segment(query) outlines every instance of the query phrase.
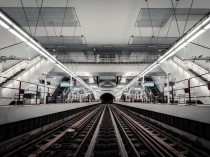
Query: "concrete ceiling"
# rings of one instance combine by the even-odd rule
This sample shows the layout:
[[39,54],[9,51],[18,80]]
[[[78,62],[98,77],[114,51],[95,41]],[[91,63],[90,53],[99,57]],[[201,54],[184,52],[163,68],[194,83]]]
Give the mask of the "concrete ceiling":
[[[29,0],[22,0],[23,4],[25,8],[31,7],[36,8],[42,4],[42,8],[50,8],[52,7],[60,9],[59,21],[61,22],[61,12],[65,11],[65,7],[74,8],[76,14],[78,19],[78,23],[77,27],[72,27],[75,25],[63,25],[63,28],[58,25],[51,26],[47,24],[45,29],[41,23],[36,29],[34,25],[29,27],[23,26],[25,30],[30,33],[47,48],[58,55],[72,56],[70,55],[75,54],[82,56],[84,62],[87,61],[88,56],[84,52],[90,51],[91,56],[100,53],[111,53],[120,55],[122,51],[126,51],[129,53],[129,57],[137,55],[145,58],[153,55],[157,57],[158,54],[162,53],[175,41],[203,17],[202,12],[204,13],[210,9],[210,0],[194,0],[192,6],[192,12],[188,19],[185,8],[190,8],[192,0],[172,0],[173,4],[172,6],[171,0],[115,0],[43,0],[43,5],[41,0]],[[130,79],[138,74],[143,69],[139,69],[139,65],[132,65],[136,67],[129,71],[130,65],[123,65],[128,68],[122,68],[122,65],[113,64],[109,66],[107,65],[81,65],[80,68],[71,69],[81,77],[91,77],[105,73],[110,74],[111,72],[113,76],[121,75],[123,77],[127,77]],[[7,7],[22,8],[20,0],[0,0],[0,9],[3,10]],[[151,27],[153,23],[149,24],[148,9],[148,5],[151,10],[152,20],[157,22],[153,26],[157,27]],[[137,21],[144,17],[146,20],[145,26],[138,27]],[[170,13],[168,17],[163,17],[163,8],[168,9]],[[173,6],[180,9],[177,14],[173,17]],[[163,73],[162,69],[157,69],[151,73],[155,74],[157,72]],[[160,25],[157,21],[161,19],[164,21],[164,25]],[[65,43],[56,42],[58,38],[60,42],[65,38]],[[59,70],[55,68],[53,72],[58,74]],[[79,44],[75,45],[74,40],[77,40]],[[158,9],[158,13],[154,12],[154,8]],[[56,22],[57,18],[52,18],[53,22]],[[49,39],[53,40],[53,43],[47,42]],[[72,13],[67,12],[67,16]],[[92,49],[96,48],[95,53]],[[144,15],[140,16],[143,11]],[[75,67],[70,65],[69,68]],[[201,8],[201,12],[197,10]],[[182,13],[184,9],[186,13]],[[34,35],[35,29],[36,30],[35,37]],[[117,90],[113,88],[112,91]],[[11,14],[11,20],[13,18]]]
[[[141,9],[143,8],[147,8],[147,3],[143,0],[108,0],[104,1],[100,0],[69,0],[67,7],[74,7],[80,23],[81,27],[76,28],[75,36],[79,36],[84,35],[88,44],[96,44],[103,45],[128,44],[129,39],[132,35],[135,36],[140,36],[139,27],[135,27],[136,21]],[[165,37],[167,33],[168,23],[170,22],[170,18],[161,29],[161,31],[160,27],[154,27],[154,34],[151,27],[141,27],[141,36],[151,37],[153,34],[156,38],[160,30],[160,32],[159,36]],[[172,8],[172,4],[170,0],[149,0],[148,2],[149,8]],[[66,7],[66,0],[43,0],[42,7]],[[1,8],[8,7],[22,7],[20,0],[1,0],[0,3]],[[61,33],[61,27],[55,27],[57,36],[60,34],[64,36],[73,36],[75,28],[73,27],[64,27]],[[192,8],[210,9],[210,4],[209,0],[201,0],[197,1],[194,1]],[[169,32],[168,37],[175,37],[179,36],[177,25],[175,19],[173,19]],[[176,8],[190,8],[191,0],[179,0]],[[36,0],[22,0],[24,7],[37,7]],[[36,36],[46,36],[45,28],[39,26],[36,33]],[[200,19],[198,18],[193,20],[189,20],[187,24],[186,31],[194,24]],[[181,33],[182,32],[185,24],[185,20],[181,20],[177,22]],[[55,36],[55,33],[52,27],[47,27],[47,31],[49,36]],[[42,0],[38,0],[38,5],[41,5]],[[174,0],[174,7],[178,1]],[[34,27],[31,27],[32,32],[34,31]]]

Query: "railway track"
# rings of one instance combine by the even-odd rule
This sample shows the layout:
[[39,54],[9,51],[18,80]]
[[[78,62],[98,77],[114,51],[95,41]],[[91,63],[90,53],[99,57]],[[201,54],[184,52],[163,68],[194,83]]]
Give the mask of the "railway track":
[[[88,114],[94,116],[95,112],[96,112],[102,107],[97,106],[78,113],[71,116],[70,120],[49,131],[42,134],[40,136],[33,139],[28,140],[28,141],[26,144],[25,142],[17,145],[18,146],[12,147],[9,145],[16,145],[12,143],[3,144],[5,146],[1,145],[0,152],[1,156],[4,157],[23,157],[31,155],[33,155],[32,153],[39,150],[44,150],[51,145],[57,140],[63,136],[66,132],[70,132],[74,130],[68,128],[74,124],[75,124],[74,127],[79,125],[78,121],[82,122],[80,120],[88,115]],[[45,145],[45,149],[44,147]]]
[[[127,134],[127,136],[134,136],[135,142],[131,142],[131,146],[137,157],[138,155],[142,156],[142,153],[146,156],[150,155],[160,157],[158,156],[176,157],[174,156],[185,157],[207,157],[210,155],[209,154],[205,152],[194,147],[187,143],[185,143],[178,138],[173,136],[168,133],[145,121],[141,118],[137,116],[135,112],[126,110],[122,108],[114,106],[112,106],[112,109],[118,122],[119,127],[121,124],[121,130]],[[136,149],[135,145],[140,145],[144,148],[146,146],[147,150]],[[132,133],[129,135],[130,132],[126,133],[127,128],[131,129]],[[141,142],[136,143],[137,137]],[[148,155],[148,149],[150,153]],[[130,140],[133,138],[129,138]]]
[[131,111],[117,105],[99,105],[88,110],[76,115],[66,123],[37,138],[26,144],[21,146],[14,150],[3,154],[2,156],[9,157],[60,157],[163,157],[207,157],[209,154],[194,147],[189,144],[182,141],[148,122],[143,120],[138,114],[133,111]]

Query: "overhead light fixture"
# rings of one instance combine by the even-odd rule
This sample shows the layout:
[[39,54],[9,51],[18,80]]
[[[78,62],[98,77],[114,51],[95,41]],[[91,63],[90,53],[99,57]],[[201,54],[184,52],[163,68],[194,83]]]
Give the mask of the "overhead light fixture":
[[119,95],[122,94],[123,91],[128,88],[135,82],[139,79],[136,78],[139,78],[143,76],[153,69],[161,63],[162,63],[172,56],[177,52],[188,44],[195,39],[205,32],[206,30],[210,28],[210,16],[208,15],[206,19],[202,22],[194,29],[183,37],[176,43],[162,56],[159,59],[149,66],[135,78],[128,84],[119,92],[115,95]]
[[73,77],[77,80],[84,86],[89,89],[92,90],[92,88],[86,84],[83,80],[78,77],[71,71],[67,68],[52,55],[46,50],[44,48],[41,44],[38,43],[31,37],[20,28],[13,22],[8,18],[0,11],[0,25],[2,26],[13,34],[17,37],[23,41],[32,48],[43,56],[50,61],[67,73]]
[[10,25],[8,25],[1,20],[0,21],[0,25],[7,29],[11,28],[8,26]]
[[10,32],[20,39],[25,42],[27,42],[27,39],[22,36],[18,33],[12,29],[9,29]]

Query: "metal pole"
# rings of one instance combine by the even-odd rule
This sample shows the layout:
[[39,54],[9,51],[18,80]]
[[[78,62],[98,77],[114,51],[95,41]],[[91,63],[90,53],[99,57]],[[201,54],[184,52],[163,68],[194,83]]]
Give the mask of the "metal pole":
[[19,87],[19,91],[18,102],[18,106],[20,104],[20,100],[21,90],[21,83],[23,82],[20,81]]
[[171,86],[172,90],[171,93],[172,91],[172,104],[174,104],[174,98],[173,85],[173,81]]
[[189,98],[189,105],[191,105],[191,97],[190,84],[190,78],[188,81],[188,86]]
[[170,104],[170,94],[169,81],[169,77],[170,73],[168,73],[167,76],[167,103]]
[[164,85],[163,87],[163,92],[162,97],[163,105],[165,100],[164,97]]
[[47,81],[47,77],[46,79],[47,75],[45,75],[44,80],[44,102],[42,103],[46,104],[46,91]]
[[38,86],[37,84],[36,93],[36,103],[37,105],[38,95]]

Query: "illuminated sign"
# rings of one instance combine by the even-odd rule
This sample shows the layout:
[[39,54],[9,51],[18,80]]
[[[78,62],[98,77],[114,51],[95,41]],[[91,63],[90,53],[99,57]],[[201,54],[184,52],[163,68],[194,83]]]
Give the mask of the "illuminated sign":
[[154,87],[154,82],[145,82],[144,85],[146,87]]
[[60,85],[60,87],[69,87],[70,85],[70,83],[68,82],[61,82]]

